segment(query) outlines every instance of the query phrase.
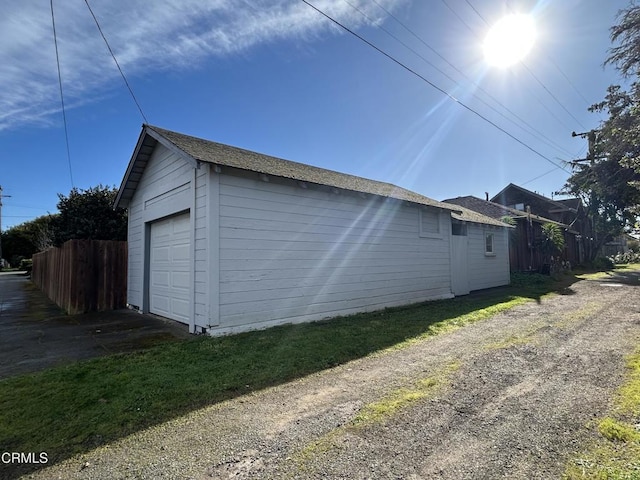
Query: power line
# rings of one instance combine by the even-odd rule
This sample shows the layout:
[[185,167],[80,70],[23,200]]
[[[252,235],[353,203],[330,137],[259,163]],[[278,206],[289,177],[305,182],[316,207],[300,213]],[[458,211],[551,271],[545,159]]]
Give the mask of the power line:
[[66,145],[66,148],[70,178],[72,188],[75,187],[73,178],[70,151],[66,114],[63,91],[58,47],[54,13],[53,0],[50,0],[51,17],[52,21],[53,33],[56,57],[57,70],[59,87],[61,102],[63,120]]
[[[446,0],[441,0],[445,6],[449,9],[460,22],[464,24],[467,28],[478,40],[480,43],[483,40],[467,22],[452,8]],[[569,130],[573,129],[570,127],[545,104],[541,99],[536,96],[532,94],[531,96],[554,118],[559,123],[565,128]],[[489,25],[486,19],[474,8],[473,9],[484,22],[488,27]],[[466,3],[469,4],[468,0]]]
[[[522,63],[523,65],[528,72],[536,81],[551,97],[578,125],[580,125],[581,128],[586,129],[582,124],[564,105],[549,89],[533,72],[526,64],[523,60]],[[465,1],[487,26],[490,26],[488,22],[482,15],[473,5],[469,0],[465,0]],[[514,13],[512,9],[510,9],[511,13]]]
[[108,49],[110,54],[113,59],[128,90],[140,113],[144,121],[147,125],[149,123],[138,101],[117,60],[113,51],[108,42],[96,17],[90,5],[88,0],[85,0],[85,2],[91,15],[92,16],[100,34],[106,45]]
[[[453,69],[478,90],[489,98],[529,129],[525,129],[522,125],[518,125],[515,121],[497,110],[475,94],[472,95],[495,112],[519,128],[533,136],[538,135],[540,140],[550,146],[559,150],[568,155],[572,155],[569,151],[552,140],[543,133],[530,124],[502,103],[487,91],[480,85],[476,83],[418,35],[399,19],[379,3],[375,0],[372,0],[376,5],[397,23],[406,31],[437,56]],[[381,29],[418,56],[457,85],[460,84],[448,75],[405,44],[378,24],[377,26]],[[361,13],[366,16],[361,10],[345,0],[350,5]]]
[[300,0],[304,3],[335,24],[384,56],[426,83],[462,107],[475,115],[514,140],[532,152],[546,161],[559,168],[566,169],[558,164],[501,127],[491,120],[467,105],[408,66],[355,32],[306,0]]
[[531,179],[525,182],[521,183],[519,183],[520,186],[524,186],[549,174],[559,169],[557,167],[550,170]]
[[547,56],[547,58],[550,62],[560,73],[565,79],[568,83],[573,89],[581,98],[586,104],[588,107],[592,104],[578,89],[575,85],[560,67],[553,60],[550,56]]
[[487,21],[481,14],[473,5],[469,0],[465,0],[465,1],[474,12],[488,25],[488,23]]
[[522,62],[524,67],[529,73],[540,85],[551,97],[564,111],[583,129],[587,129],[564,105],[547,87],[533,72],[524,62]]
[[[550,55],[546,55],[547,60],[556,68],[575,92],[579,96],[580,96],[587,106],[591,106],[591,102],[585,98],[585,97],[567,75],[556,62],[554,62]],[[508,1],[507,4],[507,8],[513,13],[515,12]],[[468,4],[470,0],[466,0]]]
[[39,210],[48,210],[47,208],[39,207],[35,207],[22,205],[14,204],[5,204],[5,206],[28,209]]
[[[559,168],[554,168],[523,183],[518,184],[522,186],[523,186],[534,181],[547,175],[557,170]],[[587,149],[586,145],[580,149],[576,155],[572,155],[572,157],[578,157],[584,154]],[[568,164],[572,164],[572,168],[574,166],[573,165],[571,161],[563,161],[563,163]]]

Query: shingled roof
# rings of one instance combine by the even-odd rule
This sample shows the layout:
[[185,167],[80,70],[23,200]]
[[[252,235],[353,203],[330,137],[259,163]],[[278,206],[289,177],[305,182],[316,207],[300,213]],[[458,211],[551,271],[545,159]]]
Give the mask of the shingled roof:
[[544,217],[501,205],[494,202],[485,200],[472,196],[463,196],[444,200],[444,202],[460,206],[474,211],[486,216],[497,219],[507,216],[514,218],[531,218],[531,220],[543,224],[548,223],[555,224],[563,228],[572,233],[579,233],[570,229],[570,226],[564,224]]
[[293,180],[406,201],[450,211],[454,217],[460,220],[504,227],[508,226],[501,222],[468,209],[437,201],[417,193],[386,182],[381,182],[270,156],[148,125],[143,125],[143,130],[122,182],[114,206],[127,206],[134,193],[146,165],[158,143],[188,158],[195,165],[205,163],[235,168]]

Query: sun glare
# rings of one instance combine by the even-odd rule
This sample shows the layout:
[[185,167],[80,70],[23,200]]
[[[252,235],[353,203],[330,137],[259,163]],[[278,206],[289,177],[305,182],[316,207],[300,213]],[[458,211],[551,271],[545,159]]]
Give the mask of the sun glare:
[[508,67],[522,60],[528,53],[531,49],[535,41],[536,33],[534,21],[531,16],[522,14],[513,14],[504,17],[500,20],[492,27],[487,36],[484,43],[484,49],[485,57],[488,63],[494,66],[503,68]]

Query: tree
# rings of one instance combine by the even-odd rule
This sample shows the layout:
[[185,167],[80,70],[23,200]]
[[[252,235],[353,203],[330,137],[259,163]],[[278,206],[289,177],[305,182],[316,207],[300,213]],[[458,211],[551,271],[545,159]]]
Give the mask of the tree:
[[117,193],[117,188],[100,185],[84,190],[73,188],[67,197],[58,193],[59,201],[57,205],[59,213],[54,224],[55,238],[55,243],[59,245],[71,239],[120,240],[126,240],[127,232],[127,216],[125,208],[114,210],[113,206]]
[[[561,192],[580,197],[585,205],[591,222],[593,242],[588,260],[593,260],[603,244],[635,225],[640,211],[640,82],[632,82],[628,92],[618,85],[609,86],[604,101],[591,106],[589,110],[606,116],[598,129],[588,133],[589,141],[589,153],[584,161],[572,162],[573,172]],[[618,45],[610,49],[610,54],[604,64],[614,64],[623,77],[640,76],[640,6],[633,5],[619,13],[619,23],[611,28],[611,40]]]
[[610,54],[604,64],[614,64],[622,75],[626,77],[632,76],[637,77],[640,73],[640,42],[638,41],[640,37],[640,6],[632,4],[626,9],[621,10],[618,14],[618,19],[619,23],[611,28],[611,39],[612,43],[619,42],[619,45],[610,49]]
[[55,220],[55,215],[45,215],[13,227],[8,229],[2,233],[2,238],[3,256],[10,261],[12,265],[16,266],[22,258],[30,258],[33,254],[44,250],[53,244],[53,235],[52,225]]
[[541,230],[542,236],[541,236],[539,245],[540,249],[544,254],[549,256],[558,255],[561,253],[565,246],[564,235],[562,229],[559,225],[550,223],[542,224]]

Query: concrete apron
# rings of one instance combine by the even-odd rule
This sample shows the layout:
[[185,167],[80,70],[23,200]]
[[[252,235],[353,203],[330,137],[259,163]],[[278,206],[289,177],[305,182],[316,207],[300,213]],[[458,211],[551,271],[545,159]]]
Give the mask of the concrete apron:
[[127,309],[74,315],[67,315],[30,282],[23,272],[0,272],[0,380],[8,377],[41,370],[55,366],[95,357],[140,350],[167,341],[176,341],[190,337],[186,326],[173,321],[150,315],[143,315]]

